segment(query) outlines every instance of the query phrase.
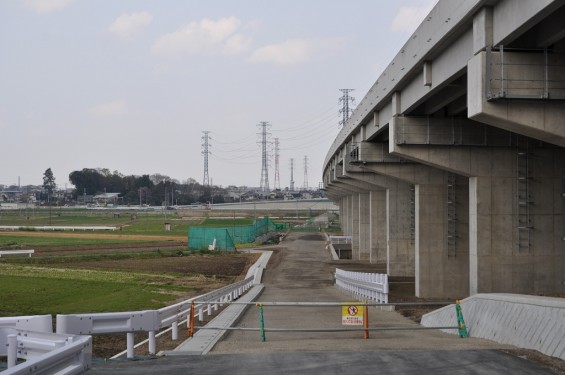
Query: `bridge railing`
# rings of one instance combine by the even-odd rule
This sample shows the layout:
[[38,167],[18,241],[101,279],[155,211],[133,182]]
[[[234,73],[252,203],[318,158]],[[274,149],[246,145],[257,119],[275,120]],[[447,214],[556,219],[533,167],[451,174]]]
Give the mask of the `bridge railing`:
[[364,301],[373,301],[381,303],[388,303],[389,286],[387,274],[369,273],[355,272],[336,269],[335,276],[336,284],[339,288],[352,295],[359,300]]
[[[64,335],[52,333],[52,315],[40,315],[38,316],[24,316],[0,318],[0,356],[7,357],[8,370],[2,371],[2,375],[45,373],[70,374],[80,373],[90,368],[92,354],[91,343],[92,339],[88,336]],[[18,364],[18,359],[23,359],[26,361]]]
[[[204,313],[212,314],[212,309],[217,310],[224,302],[230,302],[238,298],[254,285],[254,277],[249,277],[243,280],[213,291],[157,310],[150,310],[123,312],[83,314],[58,314],[56,319],[57,333],[66,334],[93,335],[115,333],[126,333],[127,341],[127,358],[134,358],[134,332],[148,332],[149,354],[156,354],[156,332],[165,327],[172,327],[172,340],[178,339],[178,323],[187,318],[190,313],[190,308],[192,301],[199,300],[198,304],[194,306],[195,315],[201,322],[204,318]],[[199,301],[211,301],[209,303]]]

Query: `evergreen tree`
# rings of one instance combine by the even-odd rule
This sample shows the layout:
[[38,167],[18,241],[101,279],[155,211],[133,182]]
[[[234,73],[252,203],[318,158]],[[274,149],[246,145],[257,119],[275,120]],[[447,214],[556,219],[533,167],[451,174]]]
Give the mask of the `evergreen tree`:
[[43,189],[47,192],[48,198],[48,202],[50,201],[49,200],[56,188],[55,178],[51,169],[52,168],[48,168],[44,173],[43,178]]

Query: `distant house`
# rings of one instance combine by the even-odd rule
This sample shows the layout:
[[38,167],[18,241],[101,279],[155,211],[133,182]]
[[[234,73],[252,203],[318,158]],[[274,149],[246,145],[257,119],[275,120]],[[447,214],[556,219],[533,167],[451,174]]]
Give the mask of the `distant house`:
[[93,199],[98,205],[101,205],[116,204],[119,198],[120,193],[102,193],[104,194],[99,194],[94,196]]

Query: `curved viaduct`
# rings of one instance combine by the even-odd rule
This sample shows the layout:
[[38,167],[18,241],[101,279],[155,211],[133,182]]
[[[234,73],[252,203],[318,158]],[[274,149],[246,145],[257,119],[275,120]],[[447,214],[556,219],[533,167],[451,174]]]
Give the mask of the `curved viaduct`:
[[440,0],[361,101],[329,149],[323,168],[324,183],[327,194],[340,208],[341,225],[345,234],[353,236],[354,258],[371,262],[386,262],[389,276],[415,276],[417,296],[434,298],[461,297],[479,293],[501,292],[545,294],[563,292],[565,287],[565,26],[565,0]]

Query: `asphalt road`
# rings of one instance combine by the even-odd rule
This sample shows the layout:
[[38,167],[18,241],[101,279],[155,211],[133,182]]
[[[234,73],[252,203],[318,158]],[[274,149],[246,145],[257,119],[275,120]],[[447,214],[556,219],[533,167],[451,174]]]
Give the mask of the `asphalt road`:
[[[244,331],[233,331],[206,356],[166,357],[142,361],[96,362],[90,374],[327,374],[548,374],[552,372],[524,359],[507,354],[501,350],[513,348],[486,340],[471,338],[464,339],[435,330],[417,330],[419,325],[395,312],[370,309],[369,315],[371,327],[401,327],[401,331],[372,331],[369,339],[363,339],[363,332],[269,332],[269,328],[313,329],[341,328],[341,307],[274,307],[264,306],[266,342],[260,341],[258,332]],[[263,280],[266,289],[258,300],[262,302],[343,302],[352,300],[334,286],[333,275],[336,265],[331,259],[320,234],[291,233],[276,249]],[[258,307],[250,307],[238,323],[238,327],[255,328],[259,326]]]

